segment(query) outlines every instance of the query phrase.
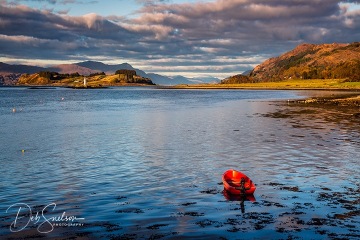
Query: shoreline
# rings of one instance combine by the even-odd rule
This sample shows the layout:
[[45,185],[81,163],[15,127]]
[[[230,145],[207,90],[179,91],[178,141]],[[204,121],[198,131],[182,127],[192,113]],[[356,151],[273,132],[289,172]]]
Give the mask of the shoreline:
[[297,103],[310,104],[328,104],[340,106],[360,106],[360,94],[358,95],[349,96],[339,97],[324,97],[326,98],[316,97],[310,98],[303,100],[298,100]]
[[[307,106],[323,106],[346,107],[360,107],[360,92],[358,93],[349,94],[337,95],[332,95],[320,97],[308,97],[303,99],[297,100],[288,100],[287,103],[294,103],[298,105]],[[360,109],[357,110],[360,112]]]
[[188,85],[165,86],[159,85],[151,85],[131,84],[129,85],[116,85],[92,87],[93,86],[83,87],[66,86],[46,85],[4,85],[0,86],[0,88],[19,88],[38,89],[42,90],[59,88],[78,89],[106,89],[114,87],[150,87],[155,89],[184,90],[262,90],[266,91],[267,90],[272,91],[276,90],[285,91],[332,91],[337,92],[341,91],[346,92],[353,92],[353,94],[336,95],[320,97],[309,97],[299,100],[288,100],[287,102],[302,104],[314,104],[319,105],[321,104],[347,106],[360,106],[360,89],[356,88],[311,88],[303,87],[299,88],[261,87],[248,87],[236,85],[235,86],[227,85],[223,86],[220,84]]
[[255,89],[288,90],[317,90],[321,89],[352,90],[360,90],[360,82],[350,81],[346,79],[310,79],[306,80],[300,79],[286,79],[288,80],[280,81],[257,82],[249,83],[235,83],[231,84],[221,83],[211,83],[189,84],[180,84],[175,86],[171,86],[172,88],[183,89]]
[[320,97],[307,97],[300,99],[274,101],[277,108],[276,110],[263,115],[262,116],[280,119],[291,119],[293,127],[303,127],[316,129],[316,124],[313,123],[320,120],[320,121],[336,124],[342,124],[342,127],[356,129],[356,131],[360,131],[359,127],[360,115],[360,93],[356,94],[333,95],[329,95]]
[[58,85],[0,85],[0,88],[19,88],[38,89],[53,89],[58,88],[77,89],[104,89],[114,87],[157,87],[157,85],[151,85],[143,84],[145,85],[137,84],[133,84],[129,85],[109,85],[95,86],[91,86],[91,85],[86,87],[82,86],[78,86]]
[[185,89],[194,90],[282,90],[287,91],[285,90],[294,91],[298,90],[301,91],[306,90],[327,91],[343,91],[356,92],[360,92],[360,88],[308,88],[304,87],[298,88],[292,88],[262,87],[250,87],[230,86],[226,86],[222,87],[218,86],[193,86],[189,85],[187,86],[156,86],[157,88],[162,89],[177,89],[182,90],[180,89],[187,90]]

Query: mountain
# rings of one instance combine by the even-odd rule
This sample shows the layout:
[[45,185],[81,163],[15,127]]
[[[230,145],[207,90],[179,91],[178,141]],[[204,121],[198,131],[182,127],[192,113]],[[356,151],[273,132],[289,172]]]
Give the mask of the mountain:
[[331,44],[301,44],[294,49],[278,57],[271,58],[254,68],[250,75],[251,78],[256,82],[275,81],[279,81],[287,79],[348,79],[348,81],[360,81],[360,45],[359,41],[354,43],[346,44],[335,43]]
[[150,78],[155,84],[162,85],[166,85],[187,84],[194,84],[194,82],[191,82],[188,78],[181,76],[170,77],[157,74],[153,73],[147,73],[139,69],[134,68],[130,64],[126,63],[114,65],[110,65],[99,62],[93,61],[88,61],[84,62],[76,63],[76,65],[90,69],[92,69],[98,71],[102,71],[108,74],[112,74],[116,71],[120,69],[133,70],[135,70],[137,75],[146,78]]
[[[94,61],[86,61],[84,62],[75,63],[75,65],[86,68],[91,69],[97,72],[104,72],[108,74],[113,74],[118,70],[122,69],[131,70],[137,70],[130,65],[131,64],[125,63],[113,65],[103,64],[105,63]],[[143,74],[144,72],[140,70]]]
[[174,83],[170,77],[165,76],[153,73],[150,73],[146,75],[156,84],[161,85],[175,85],[178,83]]
[[22,73],[34,73],[45,70],[43,69],[45,68],[40,67],[24,65],[12,65],[1,62],[0,63],[0,86],[3,85],[14,85],[18,80]]
[[247,76],[240,74],[238,75],[232,76],[228,78],[222,80],[221,83],[222,84],[235,84],[248,83],[252,83],[253,81],[253,79],[248,76]]
[[190,78],[188,78],[181,76],[165,76],[153,73],[150,73],[146,74],[146,77],[150,78],[155,84],[168,86],[182,84],[192,84],[196,83]]
[[147,73],[139,69],[134,68],[134,67],[127,63],[117,64],[113,65],[105,64],[101,62],[93,61],[85,61],[77,63],[69,64],[63,64],[52,66],[47,68],[34,66],[20,65],[12,65],[0,62],[0,85],[14,85],[19,79],[22,74],[32,74],[42,72],[44,71],[49,72],[56,72],[61,74],[65,74],[78,73],[81,75],[87,76],[96,73],[104,72],[109,75],[114,74],[118,70],[124,69],[127,70],[135,70],[137,75],[142,77],[151,79],[153,83],[161,85],[191,84],[195,84],[198,80],[193,79],[180,76],[170,77],[157,74],[153,73]]
[[41,67],[25,65],[12,65],[1,62],[0,63],[0,73],[34,73],[42,71],[46,70],[44,69],[46,68]]
[[180,75],[175,76],[169,77],[170,78],[172,83],[176,85],[177,84],[194,84],[194,82],[190,80],[190,79]]
[[47,71],[54,72],[56,72],[64,74],[78,73],[81,75],[85,75],[85,76],[99,72],[90,68],[83,67],[76,64],[62,64],[47,68]]
[[215,77],[209,76],[205,76],[207,77],[197,77],[188,79],[192,82],[197,83],[219,83],[220,81],[221,80]]

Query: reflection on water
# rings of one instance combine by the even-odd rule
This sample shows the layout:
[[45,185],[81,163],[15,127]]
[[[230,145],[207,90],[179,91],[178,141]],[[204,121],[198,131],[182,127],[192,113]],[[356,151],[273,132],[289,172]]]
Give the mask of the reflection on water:
[[[351,121],[331,121],[337,113],[335,108],[326,110],[310,108],[303,109],[278,106],[268,100],[297,98],[306,94],[302,92],[280,91],[229,91],[165,90],[134,88],[122,88],[91,90],[50,89],[46,90],[0,89],[0,139],[1,180],[0,197],[0,236],[15,238],[25,236],[59,238],[71,237],[94,238],[217,238],[222,237],[230,239],[239,238],[342,238],[360,238],[359,195],[359,128]],[[38,223],[32,221],[26,229],[17,233],[10,232],[9,227],[14,220],[16,211],[6,212],[7,208],[16,203],[25,203],[31,206],[34,215],[50,203],[57,203],[56,210],[47,212],[48,216],[57,216],[65,211],[66,215],[84,218],[84,225],[75,227],[60,226],[45,235],[37,231]],[[254,201],[234,201],[224,196],[221,175],[230,167],[242,171],[252,178],[257,187]]]
[[241,209],[241,213],[245,213],[245,201],[248,201],[255,202],[256,200],[253,194],[249,195],[245,195],[241,194],[239,195],[235,195],[230,193],[224,189],[223,192],[223,194],[226,200],[231,201],[235,201],[239,202]]

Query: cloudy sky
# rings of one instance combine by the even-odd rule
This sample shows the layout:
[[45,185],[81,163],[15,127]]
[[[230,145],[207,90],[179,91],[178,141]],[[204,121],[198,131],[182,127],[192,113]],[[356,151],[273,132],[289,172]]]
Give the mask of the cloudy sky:
[[288,51],[301,43],[324,43],[360,41],[360,1],[316,0],[0,0],[0,62],[45,65],[93,60],[111,64],[127,62],[147,72],[153,72],[166,75],[183,75],[188,77],[209,76],[223,78],[251,69],[266,59]]

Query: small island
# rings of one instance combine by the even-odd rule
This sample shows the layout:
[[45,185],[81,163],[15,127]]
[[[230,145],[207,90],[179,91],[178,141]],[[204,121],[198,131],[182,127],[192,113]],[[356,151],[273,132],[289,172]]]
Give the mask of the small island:
[[115,72],[115,74],[107,75],[103,72],[93,73],[87,76],[81,75],[78,73],[65,74],[56,72],[44,71],[32,74],[22,74],[17,83],[18,86],[42,86],[65,87],[80,89],[103,88],[111,86],[149,86],[156,85],[149,78],[145,78],[137,75],[135,70],[120,69]]

